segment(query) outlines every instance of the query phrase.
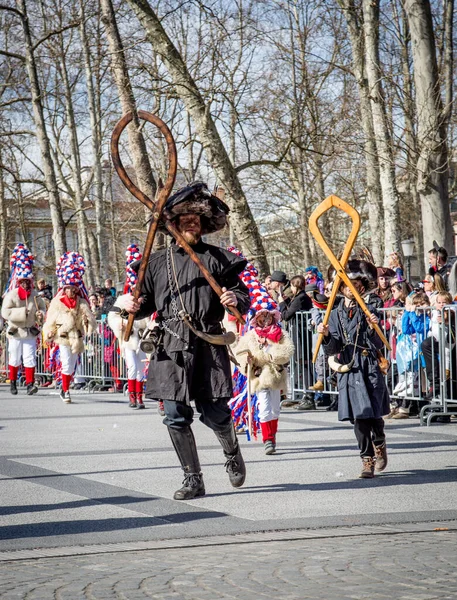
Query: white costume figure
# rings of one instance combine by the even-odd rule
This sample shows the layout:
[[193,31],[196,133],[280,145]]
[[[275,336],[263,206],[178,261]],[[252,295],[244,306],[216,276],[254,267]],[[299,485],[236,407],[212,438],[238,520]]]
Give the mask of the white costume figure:
[[266,454],[273,454],[276,449],[276,436],[280,411],[281,390],[285,391],[287,387],[288,373],[286,367],[294,353],[294,346],[288,334],[278,324],[281,315],[277,310],[261,309],[255,314],[250,323],[252,328],[241,337],[235,349],[235,354],[240,363],[240,371],[249,378],[251,393],[257,395],[259,419]]
[[7,334],[8,342],[10,389],[13,395],[17,395],[17,382],[18,370],[22,362],[24,366],[26,386],[28,395],[36,394],[38,390],[34,382],[35,376],[37,337],[40,332],[39,328],[43,322],[46,305],[43,299],[39,297],[34,287],[32,270],[34,258],[27,247],[20,242],[15,248],[10,260],[11,272],[7,290],[4,296],[1,313],[2,317],[8,322]]
[[50,303],[43,330],[46,341],[59,344],[62,376],[62,388],[60,396],[64,403],[71,403],[69,388],[76,366],[79,355],[84,349],[84,335],[90,335],[96,330],[97,324],[94,316],[89,307],[87,293],[82,279],[85,269],[85,263],[81,255],[76,252],[67,252],[60,258],[56,268],[59,287],[58,293]]
[[144,409],[143,396],[143,388],[145,376],[145,370],[146,354],[140,349],[140,344],[142,332],[147,328],[148,319],[143,319],[134,321],[133,328],[128,342],[124,341],[124,335],[127,321],[121,317],[121,311],[125,308],[124,299],[126,294],[132,293],[137,281],[137,275],[130,265],[134,262],[140,260],[142,256],[138,246],[131,244],[126,251],[126,282],[124,288],[124,295],[119,297],[108,314],[108,324],[119,342],[121,352],[126,364],[128,377],[129,406],[132,408]]

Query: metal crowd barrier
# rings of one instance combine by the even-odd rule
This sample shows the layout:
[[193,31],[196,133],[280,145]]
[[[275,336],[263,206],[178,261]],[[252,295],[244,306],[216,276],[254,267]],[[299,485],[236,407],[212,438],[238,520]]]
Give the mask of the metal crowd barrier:
[[[392,353],[384,351],[392,366],[385,378],[392,404],[414,403],[419,410],[420,423],[429,425],[435,417],[457,414],[457,356],[456,335],[457,305],[449,305],[441,311],[441,321],[449,323],[449,327],[439,327],[437,344],[431,344],[431,369],[427,377],[421,345],[421,334],[406,335],[401,331],[403,308],[381,309],[381,326],[392,347]],[[290,365],[290,396],[292,401],[298,403],[305,394],[314,392],[310,389],[317,381],[317,369],[324,384],[321,394],[336,400],[337,394],[335,374],[330,370],[322,348],[316,365],[312,364],[313,349],[317,339],[316,328],[312,321],[311,312],[300,312],[286,325],[295,345],[295,353]],[[118,341],[103,319],[98,322],[98,332],[85,339],[85,348],[75,374],[75,383],[84,384],[89,391],[97,391],[109,388],[120,391],[125,387],[127,376],[125,362],[120,354]],[[49,350],[38,340],[36,377],[42,383],[52,380],[54,375],[49,367]],[[8,342],[5,329],[0,333],[0,380],[5,381],[8,377]],[[427,339],[426,323],[434,309],[418,309],[419,330],[423,328],[423,340]]]
[[[385,378],[392,405],[400,406],[408,404],[418,410],[421,425],[430,425],[433,419],[439,416],[450,416],[457,413],[457,358],[456,335],[457,305],[448,305],[440,311],[442,322],[450,325],[439,327],[437,343],[433,345],[429,340],[431,368],[427,377],[422,342],[428,339],[430,330],[425,328],[435,308],[417,309],[416,327],[420,333],[409,334],[402,332],[402,317],[405,309],[395,307],[379,310],[381,318],[381,326],[392,347],[392,352],[384,351],[385,356],[391,361],[391,367]],[[306,395],[314,392],[311,388],[317,381],[316,365],[312,364],[313,351],[317,338],[316,328],[312,321],[311,312],[299,312],[287,324],[288,330],[294,342],[296,350],[290,365],[290,398],[292,402],[299,402]],[[318,393],[334,399],[337,394],[335,374],[329,368],[322,348],[318,359],[323,377],[324,389]]]
[[[74,383],[82,385],[89,391],[93,392],[111,388],[115,391],[123,391],[127,381],[127,374],[125,362],[120,353],[118,342],[109,326],[103,320],[98,322],[97,333],[85,338],[85,349],[81,356],[75,372]],[[37,362],[35,374],[36,380],[42,384],[54,380],[54,374],[49,365],[49,358],[50,348],[46,347],[42,338],[38,338],[37,345]],[[8,340],[5,329],[0,333],[0,380],[5,381],[8,377]],[[23,384],[24,376],[20,374],[19,383]]]

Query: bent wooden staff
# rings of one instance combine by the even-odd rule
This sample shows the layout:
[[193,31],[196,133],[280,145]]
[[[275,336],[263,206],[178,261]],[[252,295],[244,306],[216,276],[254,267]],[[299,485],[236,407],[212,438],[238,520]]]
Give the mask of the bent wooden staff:
[[[336,274],[323,322],[324,326],[328,324],[330,316],[341,282],[344,282],[350,289],[353,294],[355,299],[367,317],[370,318],[370,312],[363,299],[345,272],[345,268],[355,244],[360,228],[360,216],[356,209],[335,195],[331,195],[321,202],[313,212],[309,219],[309,229],[315,239],[335,269]],[[352,218],[352,228],[340,260],[334,254],[326,242],[319,228],[318,221],[322,215],[333,207],[338,208]],[[370,323],[389,351],[391,349],[390,345],[378,324]],[[323,334],[319,334],[313,357],[313,363],[316,362],[318,354],[323,338]]]
[[[159,186],[156,203],[152,202],[129,178],[120,158],[119,149],[119,142],[120,136],[125,128],[133,120],[133,113],[129,112],[118,122],[113,131],[111,139],[111,153],[114,166],[122,182],[132,194],[152,211],[152,216],[138,273],[138,280],[134,290],[133,297],[137,302],[140,296],[146,270],[156,233],[165,204],[172,190],[175,181],[177,168],[177,153],[174,139],[168,127],[160,118],[146,111],[138,111],[139,117],[155,125],[161,132],[166,140],[168,152],[168,169],[167,178],[164,186]],[[124,335],[125,342],[129,340],[133,326],[135,315],[130,313]]]
[[[156,231],[160,221],[199,268],[211,287],[220,298],[223,292],[221,287],[199,258],[195,252],[172,222],[163,215],[163,210],[174,184],[177,166],[177,156],[175,143],[170,131],[164,122],[154,115],[146,111],[138,111],[138,117],[156,125],[163,134],[166,140],[168,148],[168,176],[164,186],[158,193],[156,204],[134,184],[127,173],[120,158],[119,149],[119,141],[120,135],[133,118],[133,113],[127,113],[118,123],[113,131],[111,142],[111,153],[114,166],[121,180],[130,192],[134,196],[152,211],[152,218],[138,275],[138,282],[134,291],[134,298],[138,300],[143,282]],[[130,315],[124,339],[128,341],[133,325],[134,315]],[[243,317],[233,305],[227,308],[234,315],[241,324],[245,323]]]

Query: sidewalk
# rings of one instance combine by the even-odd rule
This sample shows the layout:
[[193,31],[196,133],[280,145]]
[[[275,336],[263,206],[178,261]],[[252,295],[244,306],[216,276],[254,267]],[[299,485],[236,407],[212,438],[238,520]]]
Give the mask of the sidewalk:
[[[391,572],[394,562],[406,557],[408,576],[443,553],[442,573],[454,581],[456,569],[452,558],[455,553],[457,454],[457,424],[420,427],[418,419],[386,423],[389,457],[389,469],[372,480],[358,480],[360,463],[351,426],[338,422],[335,413],[322,411],[302,413],[289,409],[282,411],[276,456],[265,457],[261,443],[241,440],[248,471],[247,483],[239,491],[231,488],[223,467],[224,458],[213,433],[198,422],[194,426],[208,495],[182,504],[171,498],[183,479],[166,430],[152,402],[145,411],[133,411],[120,394],[73,394],[74,404],[64,405],[54,391],[40,390],[39,395],[10,397],[7,386],[0,386],[1,472],[2,483],[0,540],[1,598],[18,598],[23,584],[30,591],[42,566],[49,581],[26,598],[54,598],[54,576],[72,589],[61,598],[95,597],[213,598],[222,597],[253,598],[250,583],[244,592],[241,583],[248,576],[245,567],[269,589],[275,555],[281,559],[282,569],[310,582],[311,573],[301,571],[309,560],[322,575],[324,562],[315,557],[326,551],[333,580],[339,572],[331,555],[348,556],[348,580],[361,582],[362,571],[372,587],[382,574],[373,575],[372,564],[381,549],[382,567]],[[140,595],[115,595],[110,574],[122,572],[122,582],[143,580],[153,576],[153,590]],[[448,598],[446,584],[434,595],[419,595],[399,581],[409,595],[384,595],[384,586],[366,597],[354,587],[350,598]],[[81,595],[77,588],[93,568],[102,570],[93,581],[104,581],[99,595]],[[196,596],[189,595],[177,581],[194,581],[199,569],[209,575]],[[219,596],[209,590],[222,575],[216,568],[223,563],[226,576],[241,585],[237,592],[216,586]],[[293,589],[285,587],[282,598],[344,598],[344,595],[308,596]],[[416,566],[411,540],[418,549],[430,547]],[[316,575],[316,590],[325,581]],[[194,542],[199,550],[186,547]],[[446,526],[448,532],[433,531]],[[192,565],[186,572],[182,563]],[[41,558],[48,555],[67,558]]]

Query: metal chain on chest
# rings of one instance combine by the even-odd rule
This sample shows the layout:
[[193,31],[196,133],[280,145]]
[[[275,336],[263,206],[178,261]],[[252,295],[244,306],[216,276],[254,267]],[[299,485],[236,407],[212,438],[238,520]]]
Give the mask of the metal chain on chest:
[[[357,325],[356,337],[355,342],[351,342],[349,335],[343,323],[339,309],[337,309],[337,313],[338,317],[343,333],[346,343],[344,344],[343,351],[348,345],[353,345],[353,353],[352,360],[354,360],[357,347],[362,348],[356,344],[358,341],[361,323],[359,322]],[[367,349],[362,349],[365,350]]]
[[169,328],[168,324],[172,322],[176,322],[181,321],[179,314],[178,306],[177,302],[178,294],[177,290],[175,288],[173,281],[171,263],[171,254],[172,250],[170,246],[166,252],[166,264],[168,281],[171,297],[171,310],[173,315],[172,317],[161,322],[161,327],[171,335],[177,339],[181,339],[181,337],[175,332]]

